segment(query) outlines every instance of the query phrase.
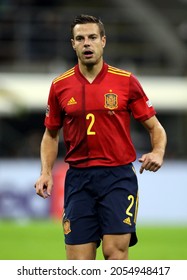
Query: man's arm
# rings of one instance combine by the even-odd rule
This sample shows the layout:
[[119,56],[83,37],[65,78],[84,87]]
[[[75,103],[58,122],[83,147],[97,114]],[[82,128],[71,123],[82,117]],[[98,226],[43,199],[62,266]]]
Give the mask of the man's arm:
[[46,198],[51,195],[51,191],[53,186],[52,171],[53,166],[57,157],[58,152],[59,134],[59,130],[50,130],[46,128],[42,139],[40,152],[41,160],[41,175],[38,179],[35,186],[36,188],[36,193],[40,196],[44,198]]
[[147,129],[150,135],[152,150],[150,153],[144,154],[142,156],[139,160],[142,164],[140,169],[140,173],[143,173],[144,169],[147,170],[155,172],[162,166],[164,157],[167,140],[166,132],[165,131],[163,127],[155,116],[154,116],[147,120],[142,122],[143,126]]

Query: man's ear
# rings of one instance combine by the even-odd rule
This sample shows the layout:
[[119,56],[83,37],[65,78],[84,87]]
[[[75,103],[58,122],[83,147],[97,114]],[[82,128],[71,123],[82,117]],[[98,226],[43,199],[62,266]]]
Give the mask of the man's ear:
[[71,39],[72,48],[75,50],[75,46],[74,39]]
[[105,47],[106,43],[106,36],[103,36],[102,39],[102,43],[103,49]]

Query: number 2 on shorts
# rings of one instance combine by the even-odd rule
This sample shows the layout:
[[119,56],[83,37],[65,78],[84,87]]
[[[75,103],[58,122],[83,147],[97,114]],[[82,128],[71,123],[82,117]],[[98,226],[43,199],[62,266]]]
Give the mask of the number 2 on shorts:
[[126,214],[131,217],[134,215],[130,212],[130,211],[134,204],[134,196],[133,195],[129,195],[128,198],[129,201],[130,199],[130,203],[126,211]]

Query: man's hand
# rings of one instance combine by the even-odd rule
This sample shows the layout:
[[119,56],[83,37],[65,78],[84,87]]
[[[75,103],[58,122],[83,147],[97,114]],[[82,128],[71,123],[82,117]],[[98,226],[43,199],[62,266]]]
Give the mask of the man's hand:
[[42,174],[37,181],[35,185],[36,191],[37,194],[45,199],[46,198],[48,198],[51,194],[52,189],[53,185],[53,182],[52,175],[45,174],[45,175]]
[[140,174],[142,174],[145,168],[145,170],[156,172],[162,165],[163,163],[163,156],[162,156],[158,153],[151,152],[151,153],[144,154],[140,159],[139,157],[139,162],[143,163],[142,164],[140,168]]

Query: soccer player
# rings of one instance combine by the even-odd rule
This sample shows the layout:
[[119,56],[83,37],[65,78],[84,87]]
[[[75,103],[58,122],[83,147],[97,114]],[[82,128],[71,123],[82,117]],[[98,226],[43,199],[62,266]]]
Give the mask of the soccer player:
[[72,34],[71,42],[78,59],[78,64],[74,67],[53,80],[50,90],[45,120],[46,129],[41,142],[41,174],[36,183],[36,193],[43,198],[50,197],[53,184],[52,169],[56,159],[58,150],[59,134],[62,127],[65,145],[67,150],[65,160],[69,165],[65,182],[65,195],[63,220],[67,259],[82,260],[96,258],[96,250],[102,239],[102,247],[104,258],[108,260],[117,260],[128,259],[128,247],[136,244],[137,240],[135,225],[138,205],[138,188],[137,179],[133,165],[136,158],[136,153],[130,135],[130,121],[131,115],[145,127],[149,134],[152,147],[151,151],[142,155],[139,161],[141,162],[140,173],[146,170],[155,172],[162,166],[166,143],[166,133],[156,116],[156,112],[137,79],[132,73],[108,65],[103,58],[103,51],[106,44],[106,37],[103,23],[97,18],[87,15],[81,15],[76,17],[71,26]]

